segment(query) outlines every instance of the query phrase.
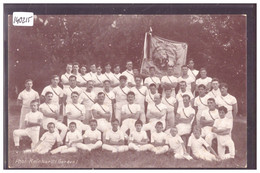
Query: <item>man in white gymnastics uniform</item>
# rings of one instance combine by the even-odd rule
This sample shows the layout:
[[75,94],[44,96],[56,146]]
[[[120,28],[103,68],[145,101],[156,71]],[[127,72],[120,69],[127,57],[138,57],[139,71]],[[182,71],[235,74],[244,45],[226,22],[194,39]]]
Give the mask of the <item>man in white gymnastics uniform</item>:
[[[97,98],[97,103],[94,104],[91,108],[92,113],[93,117],[93,118],[97,120],[97,129],[104,133],[110,129],[111,129],[111,123],[109,121],[111,118],[111,112],[108,106],[104,104],[105,94],[103,92],[99,92]],[[103,135],[104,137],[104,134]]]
[[119,121],[117,119],[113,119],[111,123],[112,125],[112,129],[108,131],[107,131],[104,143],[102,146],[102,149],[105,150],[112,151],[112,153],[123,152],[128,150],[128,146],[126,145],[124,145],[124,133],[120,130],[118,126],[119,126]]
[[190,93],[192,92],[186,89],[187,86],[185,81],[182,81],[179,83],[180,89],[177,95],[176,94],[176,99],[178,104],[178,108],[182,108],[184,106],[183,103],[183,95],[185,95],[185,94],[190,96],[191,103],[193,103],[193,99],[194,97],[192,93]]
[[81,94],[83,92],[82,89],[77,86],[77,81],[76,76],[72,75],[69,78],[69,87],[63,89],[64,96],[63,99],[63,103],[65,104],[72,103],[71,94],[73,92],[78,92],[76,93]]
[[226,107],[228,111],[226,117],[232,119],[233,121],[233,117],[235,117],[236,116],[238,111],[237,100],[236,98],[228,93],[228,85],[225,83],[221,83],[220,86],[221,96],[217,97],[216,99],[216,103],[219,107],[222,106]]
[[41,95],[41,99],[43,103],[45,99],[45,94],[48,92],[52,92],[53,94],[52,100],[52,104],[54,104],[60,108],[60,106],[62,103],[63,94],[63,90],[58,86],[59,80],[59,76],[57,75],[53,75],[51,78],[51,84],[45,87],[42,92]]
[[91,63],[90,66],[90,72],[86,74],[88,75],[86,76],[88,79],[95,80],[93,78],[95,77],[97,69],[96,71],[96,64],[95,63]]
[[29,79],[25,81],[25,89],[20,93],[19,94],[17,100],[17,104],[22,106],[21,110],[19,126],[20,129],[24,129],[25,127],[25,115],[31,111],[30,104],[33,100],[39,101],[39,93],[32,89],[33,83],[34,82],[30,79]]
[[120,82],[119,78],[121,75],[120,71],[120,67],[119,64],[115,64],[117,65],[114,65],[114,74],[113,72],[114,79],[114,83],[110,86],[113,88],[117,87],[118,85],[119,87]]
[[67,122],[68,126],[71,122],[75,122],[76,124],[76,126],[79,132],[82,133],[82,131],[84,131],[90,129],[90,127],[86,124],[82,123],[82,119],[83,121],[85,118],[85,106],[79,103],[78,102],[79,94],[76,92],[72,92],[71,96],[72,100],[72,103],[68,103],[66,106],[66,115],[68,119],[67,118]]
[[158,93],[154,95],[154,104],[149,104],[147,108],[147,113],[148,123],[143,126],[143,129],[146,131],[151,130],[149,131],[154,132],[156,131],[155,126],[158,121],[161,121],[163,125],[163,130],[165,129],[165,125],[167,109],[167,106],[162,103],[161,102],[161,95]]
[[161,84],[164,90],[163,91],[163,96],[165,96],[165,87],[171,87],[172,89],[172,96],[175,97],[176,93],[175,89],[177,86],[178,82],[178,78],[177,78],[172,74],[174,74],[174,70],[173,66],[168,66],[167,69],[167,75],[162,77],[161,82]]
[[141,83],[142,79],[141,76],[135,76],[135,80],[136,86],[132,87],[131,90],[135,94],[135,98],[134,103],[139,104],[141,107],[141,113],[140,120],[144,123],[146,123],[145,108],[145,99],[148,92],[148,90],[146,86],[142,86]]
[[182,72],[182,75],[178,78],[178,82],[185,81],[187,86],[187,90],[191,91],[193,94],[193,92],[195,89],[195,82],[194,78],[188,75],[188,67],[185,65],[184,64],[181,68]]
[[26,136],[30,137],[32,141],[31,146],[32,150],[38,142],[39,140],[40,127],[41,125],[43,116],[42,113],[37,110],[38,108],[38,102],[34,100],[35,101],[31,101],[30,105],[31,109],[31,111],[25,115],[25,129],[17,129],[13,131],[13,137],[16,148],[19,148],[20,144],[19,146],[20,137],[25,136]]
[[72,71],[72,64],[70,63],[68,63],[66,67],[66,73],[61,76],[61,82],[63,86],[63,90],[64,89],[69,87],[69,77],[73,74],[71,73]]
[[42,112],[43,116],[42,125],[43,129],[48,130],[47,124],[51,122],[53,122],[55,125],[55,131],[56,131],[59,133],[58,129],[59,130],[61,131],[60,136],[62,141],[63,140],[66,134],[68,129],[66,125],[65,125],[61,122],[62,120],[62,115],[59,114],[59,109],[57,105],[52,103],[52,100],[54,95],[53,93],[48,91],[48,92],[45,93],[45,103],[41,104],[39,107],[39,111]]
[[155,76],[155,67],[151,66],[150,68],[149,66],[149,72],[150,76],[146,78],[145,77],[144,84],[147,88],[148,86],[149,88],[150,84],[154,83],[154,85],[155,83],[158,90],[160,84],[161,84],[160,78]]
[[91,151],[95,149],[100,148],[102,145],[101,137],[101,133],[98,129],[97,131],[97,120],[93,119],[91,120],[90,121],[90,125],[91,129],[90,130],[86,130],[83,136],[83,143],[77,143],[77,148],[84,150]]
[[194,69],[194,60],[191,59],[189,60],[187,65],[189,69],[188,70],[188,75],[192,77],[194,80],[195,81],[197,76],[199,72],[198,70]]
[[205,68],[201,68],[200,71],[200,78],[195,81],[196,86],[196,90],[198,90],[198,86],[202,84],[206,86],[206,91],[208,92],[211,88],[211,86],[212,78],[207,76],[207,72]]
[[212,98],[216,99],[217,97],[221,96],[221,93],[219,87],[219,80],[217,78],[213,78],[211,83],[212,89],[212,90],[208,92],[209,97]]
[[206,86],[202,84],[198,86],[199,95],[194,99],[194,107],[196,114],[196,122],[199,126],[200,125],[200,121],[201,115],[203,110],[207,110],[208,108],[207,102],[209,98],[209,97],[206,93]]
[[95,93],[93,90],[94,86],[94,82],[91,80],[90,79],[87,83],[87,89],[81,93],[79,99],[79,103],[83,104],[85,107],[86,113],[86,117],[84,121],[85,123],[89,123],[89,120],[92,118],[91,107],[95,104],[97,95]]
[[[233,123],[231,119],[226,117],[227,110],[228,109],[223,106],[219,107],[219,113],[220,119],[217,119],[214,123],[212,130],[212,132],[216,133],[217,134],[218,146],[218,153],[221,159],[225,159],[234,158],[235,156],[235,146],[233,141],[231,137],[231,133],[232,125]],[[229,153],[225,154],[226,147],[228,147],[229,151]]]
[[126,104],[127,104],[127,94],[130,90],[126,85],[127,77],[123,75],[121,75],[120,78],[120,84],[119,86],[114,88],[113,91],[115,95],[115,98],[116,102],[114,110],[115,110],[115,118],[119,120],[120,123],[121,121],[121,110],[123,105]]
[[195,110],[191,107],[190,102],[190,96],[185,94],[184,96],[183,94],[183,107],[178,107],[177,113],[176,116],[176,126],[178,130],[178,133],[182,138],[185,144],[187,144],[187,140],[190,135],[192,127],[192,124],[194,120],[195,114]]
[[214,99],[213,98],[209,98],[207,102],[208,105],[208,109],[202,111],[201,117],[200,120],[200,124],[202,128],[202,132],[201,136],[204,137],[205,137],[206,142],[211,146],[212,145],[212,141],[215,137],[216,139],[216,134],[212,132],[212,127],[215,121],[216,120],[220,118],[218,110],[216,108],[216,104]]
[[128,103],[122,106],[121,115],[122,124],[121,129],[125,134],[128,129],[130,130],[130,133],[135,130],[135,123],[137,119],[140,119],[141,111],[141,106],[137,104],[134,103],[135,98],[135,94],[131,91],[127,93],[127,101]]
[[162,99],[162,103],[166,105],[167,107],[166,124],[166,130],[171,128],[175,126],[175,116],[177,109],[177,102],[175,98],[173,97],[171,93],[172,93],[172,87],[168,86],[167,85],[164,89],[165,91],[165,95]]
[[135,84],[133,70],[132,71],[133,67],[133,62],[131,61],[127,61],[126,64],[126,70],[121,74],[125,76],[126,76],[127,80],[126,83],[129,88],[133,87]]
[[90,80],[92,80],[92,78],[89,78],[89,77],[86,72],[87,72],[87,68],[84,64],[80,69],[81,74],[77,77],[80,79],[78,79],[79,83],[77,85],[84,91],[86,90],[87,82]]
[[111,112],[111,119],[114,118],[115,114],[114,116],[115,112],[114,114],[115,97],[115,93],[112,91],[110,86],[111,86],[110,82],[109,80],[105,80],[103,83],[104,87],[103,94],[104,92],[105,96],[104,104],[108,106]]

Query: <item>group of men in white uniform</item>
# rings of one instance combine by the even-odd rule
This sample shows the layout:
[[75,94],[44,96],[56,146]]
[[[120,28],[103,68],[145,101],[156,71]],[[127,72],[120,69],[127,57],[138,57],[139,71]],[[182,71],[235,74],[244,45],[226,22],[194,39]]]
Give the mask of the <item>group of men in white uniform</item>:
[[[32,140],[31,148],[23,152],[36,152],[42,154],[49,152],[53,154],[59,153],[76,152],[80,149],[89,151],[100,148],[114,152],[121,152],[129,150],[143,151],[149,150],[159,154],[167,152],[173,152],[176,158],[192,159],[191,156],[206,160],[216,160],[234,158],[235,154],[234,144],[231,137],[231,133],[233,126],[233,118],[237,113],[237,103],[236,98],[228,93],[228,86],[224,83],[220,84],[218,79],[208,77],[206,69],[202,68],[198,71],[194,69],[194,61],[190,60],[187,65],[181,66],[181,77],[174,77],[173,67],[169,66],[166,75],[160,78],[155,75],[155,67],[149,67],[149,76],[141,76],[138,70],[133,68],[133,64],[130,60],[126,64],[126,70],[121,74],[119,65],[114,65],[114,73],[111,72],[111,66],[108,62],[105,66],[105,72],[102,74],[102,67],[95,64],[90,64],[90,72],[87,73],[87,67],[83,65],[79,70],[79,63],[67,64],[66,73],[61,76],[53,75],[50,84],[44,88],[40,96],[36,91],[32,89],[33,81],[29,79],[25,83],[25,89],[18,95],[18,103],[22,105],[19,129],[14,130],[13,135],[15,146],[19,149],[20,136],[29,136]],[[217,154],[211,147],[213,138],[217,138],[218,144]],[[46,131],[40,138],[40,127]],[[57,143],[57,148],[53,149],[54,143]],[[230,149],[226,154],[226,147]],[[62,89],[58,84],[61,83]]]

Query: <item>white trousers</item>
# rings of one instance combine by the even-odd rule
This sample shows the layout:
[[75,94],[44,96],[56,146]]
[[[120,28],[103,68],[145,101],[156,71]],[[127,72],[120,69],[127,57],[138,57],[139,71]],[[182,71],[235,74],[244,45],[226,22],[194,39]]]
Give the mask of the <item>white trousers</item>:
[[15,146],[19,146],[20,137],[25,136],[31,137],[29,138],[32,140],[31,147],[32,148],[37,144],[39,140],[39,136],[40,130],[32,130],[31,128],[27,128],[25,129],[18,129],[13,131],[13,137],[15,145]]
[[51,150],[52,146],[47,142],[44,141],[40,143],[36,148],[31,151],[34,152],[35,152],[39,154],[45,154],[49,152]]
[[124,120],[123,120],[122,124],[121,129],[125,134],[128,129],[130,130],[130,133],[135,130],[135,125],[136,119],[129,118]]
[[101,118],[103,119],[96,119],[97,121],[97,129],[102,132],[104,133],[109,130],[113,128],[112,127],[111,123],[107,121],[108,120]]
[[21,110],[20,119],[19,125],[19,129],[25,129],[26,128],[25,125],[25,115],[30,112],[31,108],[30,110],[30,107],[26,107],[22,106]]
[[76,147],[80,149],[85,150],[91,151],[91,150],[100,148],[102,146],[102,142],[101,141],[97,141],[95,144],[91,144],[93,143],[89,144],[77,143]]
[[56,154],[60,152],[61,153],[73,153],[77,152],[77,149],[76,144],[74,144],[70,147],[69,147],[66,145],[61,146],[51,151],[51,154]]
[[207,126],[202,128],[202,132],[201,136],[204,137],[205,137],[206,142],[211,146],[212,146],[212,140],[218,136],[210,130],[212,130],[212,127],[208,126]]
[[211,161],[216,160],[216,157],[204,148],[201,149],[195,152],[193,152],[193,156],[194,155],[198,158],[204,160]]
[[128,144],[129,150],[141,151],[145,151],[150,150],[153,148],[153,145],[151,144],[138,145],[134,143],[130,143]]
[[113,153],[118,152],[123,152],[128,151],[128,146],[126,145],[113,145],[103,144],[102,147],[103,151],[104,150],[112,151]]
[[[222,160],[232,158],[236,157],[235,156],[235,146],[233,140],[232,141],[231,137],[223,141],[219,141],[218,139],[218,154]],[[229,153],[227,154],[225,154],[225,150],[227,146],[229,149]]]
[[169,146],[167,145],[163,145],[165,146],[156,146],[158,147],[153,146],[151,149],[151,151],[155,153],[156,154],[161,154],[165,153],[169,150]]

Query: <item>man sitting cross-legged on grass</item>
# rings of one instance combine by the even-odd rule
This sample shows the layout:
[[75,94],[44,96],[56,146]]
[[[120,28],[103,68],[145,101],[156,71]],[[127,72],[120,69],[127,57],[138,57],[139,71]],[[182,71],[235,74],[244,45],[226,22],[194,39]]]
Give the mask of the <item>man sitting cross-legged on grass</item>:
[[151,152],[152,151],[156,154],[162,154],[167,152],[169,148],[168,143],[168,135],[162,131],[163,129],[163,123],[160,121],[158,121],[155,126],[156,132],[153,132],[151,135],[151,144],[154,146],[151,148]]
[[147,133],[143,130],[142,129],[143,124],[141,120],[139,118],[135,123],[135,128],[136,130],[131,131],[129,138],[129,142],[128,147],[129,145],[129,150],[142,151],[151,150],[151,148],[154,147],[150,144],[148,144],[149,139],[148,138]]
[[66,136],[66,145],[61,146],[51,151],[51,154],[56,154],[60,152],[61,153],[73,153],[77,152],[77,143],[83,142],[82,141],[82,136],[80,132],[76,129],[77,127],[76,128],[76,124],[75,122],[71,122],[69,125],[69,131]]
[[[218,108],[219,112],[220,119],[216,119],[213,126],[212,131],[213,132],[217,134],[218,148],[218,153],[221,159],[225,159],[234,158],[235,156],[235,146],[233,141],[231,137],[232,121],[232,119],[226,117],[226,115],[228,111],[226,107],[222,106]],[[228,148],[230,153],[226,154],[225,155],[225,150],[227,146]]]
[[111,151],[114,153],[119,152],[123,152],[128,150],[128,146],[124,145],[124,133],[118,128],[119,124],[119,121],[117,119],[113,119],[111,123],[112,123],[112,129],[107,131],[104,143],[102,146],[102,149],[106,150]]
[[134,104],[135,96],[134,92],[130,91],[127,95],[127,99],[128,103],[122,106],[121,115],[122,124],[121,129],[125,134],[128,129],[130,130],[130,134],[133,131],[135,131],[135,123],[137,119],[140,119],[141,112],[141,108],[139,104]]
[[77,143],[77,148],[84,150],[90,151],[94,149],[100,148],[102,146],[101,137],[101,133],[98,129],[97,131],[97,120],[93,119],[91,120],[90,121],[90,125],[91,129],[90,130],[86,130],[83,136],[83,143]]
[[177,159],[185,159],[190,160],[193,158],[186,152],[186,148],[184,143],[182,139],[178,134],[178,129],[176,127],[172,127],[174,128],[171,128],[169,137],[168,142],[169,142],[170,150],[168,151],[173,151],[174,153],[174,157]]
[[24,153],[28,153],[32,152],[40,154],[44,154],[49,152],[55,143],[56,141],[58,148],[61,145],[62,141],[60,136],[58,132],[56,131],[55,130],[55,124],[52,122],[51,122],[47,124],[48,131],[44,133],[40,139],[40,140],[33,149],[25,150]]
[[[195,125],[193,128],[193,132],[190,137],[188,143],[187,148],[187,152],[190,154],[192,150],[192,153],[196,158],[209,161],[218,160],[219,160],[219,157],[215,152],[209,145],[201,136],[201,129],[199,126]],[[207,148],[206,150],[204,147],[204,146]]]
[[30,137],[32,141],[31,146],[31,148],[35,148],[34,147],[38,142],[39,141],[40,125],[42,124],[43,114],[37,110],[38,108],[38,101],[34,100],[30,102],[31,111],[25,115],[25,129],[17,129],[13,131],[13,137],[15,145],[15,146],[18,150],[19,148],[20,137],[25,136],[26,136]]

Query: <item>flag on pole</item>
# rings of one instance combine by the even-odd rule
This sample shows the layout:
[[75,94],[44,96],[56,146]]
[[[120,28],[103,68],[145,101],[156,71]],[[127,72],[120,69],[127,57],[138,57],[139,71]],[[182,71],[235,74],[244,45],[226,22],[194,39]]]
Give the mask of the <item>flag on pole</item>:
[[167,74],[167,66],[173,66],[174,68],[174,75],[178,78],[181,74],[181,66],[185,64],[186,64],[186,58],[188,45],[186,43],[182,42],[178,42],[162,38],[157,36],[153,36],[151,32],[147,32],[146,34],[145,32],[144,47],[144,52],[142,64],[141,69],[141,74],[145,75],[145,76],[149,75],[149,67],[154,66],[156,71],[156,76],[161,77]]

